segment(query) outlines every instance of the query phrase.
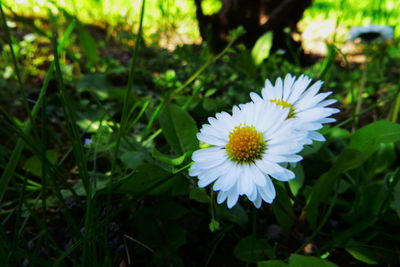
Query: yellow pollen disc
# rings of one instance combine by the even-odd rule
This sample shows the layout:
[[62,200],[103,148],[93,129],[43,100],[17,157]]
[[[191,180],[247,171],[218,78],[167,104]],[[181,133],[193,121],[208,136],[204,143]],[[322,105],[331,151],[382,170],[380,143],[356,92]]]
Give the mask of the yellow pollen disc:
[[282,106],[284,108],[288,108],[290,109],[287,119],[292,118],[295,116],[295,111],[293,106],[287,102],[281,99],[271,99],[270,102],[272,103],[276,103],[278,105]]
[[229,157],[231,160],[241,164],[244,163],[251,163],[258,159],[261,159],[262,155],[266,148],[266,142],[262,133],[258,132],[254,126],[239,125],[235,127],[229,135],[229,141],[225,148]]

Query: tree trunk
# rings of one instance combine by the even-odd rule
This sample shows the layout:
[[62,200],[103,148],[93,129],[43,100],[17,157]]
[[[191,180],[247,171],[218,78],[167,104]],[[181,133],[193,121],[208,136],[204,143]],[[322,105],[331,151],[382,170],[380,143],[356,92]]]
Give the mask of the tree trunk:
[[238,41],[243,43],[249,48],[253,47],[258,38],[267,31],[272,31],[274,36],[272,51],[279,49],[291,49],[296,50],[301,47],[300,43],[296,43],[289,35],[285,34],[284,29],[289,28],[291,32],[295,31],[297,23],[301,18],[306,8],[311,5],[312,0],[222,0],[222,7],[219,12],[210,16],[204,15],[201,5],[201,0],[194,0],[196,5],[196,15],[198,20],[200,32],[204,42],[207,41],[211,49],[216,52],[224,48],[227,43],[227,38],[229,31],[243,25],[247,33]]

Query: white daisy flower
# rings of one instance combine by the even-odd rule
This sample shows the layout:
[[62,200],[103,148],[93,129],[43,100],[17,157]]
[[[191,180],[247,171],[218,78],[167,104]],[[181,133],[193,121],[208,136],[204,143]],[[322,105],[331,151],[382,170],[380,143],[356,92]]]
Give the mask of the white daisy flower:
[[278,163],[297,162],[303,158],[295,154],[302,150],[303,146],[301,141],[305,139],[306,132],[295,131],[293,126],[294,120],[285,120],[291,110],[269,102],[261,101],[255,103],[251,102],[243,105],[233,107],[232,115],[225,112],[217,113],[215,117],[208,118],[209,124],[203,125],[197,136],[199,140],[212,146],[194,152],[192,156],[194,163],[189,171],[189,176],[198,176],[198,183],[199,187],[205,187],[214,182],[213,187],[214,191],[220,191],[216,200],[220,204],[226,200],[229,209],[237,203],[239,196],[245,195],[259,208],[261,204],[261,199],[270,204],[275,197],[275,189],[272,182],[271,177],[281,181],[287,181],[295,177],[293,172],[283,167]]
[[393,35],[394,31],[392,27],[388,26],[378,25],[368,25],[370,26],[351,27],[351,28],[349,32],[351,37],[348,41],[352,41],[358,38],[365,42],[380,41],[385,40],[389,40],[393,39]]
[[311,144],[313,140],[318,141],[326,141],[322,134],[315,131],[322,128],[324,123],[334,122],[335,119],[327,117],[339,112],[339,109],[326,107],[336,102],[336,100],[332,99],[324,100],[333,92],[318,93],[322,85],[322,81],[318,81],[308,88],[309,85],[312,79],[305,75],[302,75],[298,78],[289,74],[288,73],[283,81],[281,78],[277,79],[274,86],[267,78],[265,84],[265,88],[262,89],[262,97],[255,93],[250,94],[251,99],[255,102],[272,102],[283,107],[291,109],[288,115],[288,118],[295,118],[297,123],[295,126],[298,130],[308,132],[307,136],[304,141],[304,144]]

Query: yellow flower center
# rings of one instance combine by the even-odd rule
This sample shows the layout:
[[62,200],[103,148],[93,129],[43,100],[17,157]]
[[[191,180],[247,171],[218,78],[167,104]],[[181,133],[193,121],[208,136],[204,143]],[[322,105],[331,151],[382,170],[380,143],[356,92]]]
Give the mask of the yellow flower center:
[[295,110],[293,106],[294,105],[292,105],[285,101],[281,99],[271,99],[270,102],[272,103],[276,103],[278,105],[282,106],[284,108],[288,108],[290,109],[287,119],[292,118],[295,116]]
[[254,126],[247,126],[244,124],[235,127],[232,132],[229,133],[229,141],[225,148],[229,157],[231,160],[241,164],[244,163],[251,163],[258,159],[261,159],[262,155],[266,148],[266,142],[262,133],[258,132]]

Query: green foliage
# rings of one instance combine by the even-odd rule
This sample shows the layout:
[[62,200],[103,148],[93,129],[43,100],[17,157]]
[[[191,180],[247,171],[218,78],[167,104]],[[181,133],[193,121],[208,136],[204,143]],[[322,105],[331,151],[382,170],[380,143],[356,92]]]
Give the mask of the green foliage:
[[168,104],[161,112],[160,118],[160,122],[161,128],[166,139],[169,144],[176,153],[181,154],[189,151],[193,151],[198,148],[198,141],[196,137],[197,132],[198,132],[195,121],[191,118],[189,114],[176,105]]
[[288,234],[292,228],[292,227],[295,222],[295,218],[296,218],[294,214],[293,208],[288,195],[281,184],[280,184],[275,187],[276,189],[277,198],[275,202],[273,204],[273,211],[275,216],[278,223],[282,228],[284,233]]
[[91,66],[97,63],[99,59],[99,56],[97,50],[97,44],[93,37],[91,36],[89,32],[82,27],[79,28],[78,37],[80,41],[80,44],[83,50],[85,55],[87,55],[88,59],[88,63],[90,67]]
[[370,265],[378,265],[379,263],[379,261],[372,251],[366,248],[362,248],[353,247],[349,248],[346,248],[346,251],[351,254],[354,258],[362,262],[366,263]]
[[320,267],[334,267],[338,265],[333,264],[330,262],[316,257],[310,256],[306,256],[295,254],[291,254],[289,258],[289,262],[287,265],[285,262],[277,260],[273,260],[258,262],[257,265],[259,267],[305,267],[311,266]]
[[252,57],[255,64],[257,65],[261,64],[263,60],[264,60],[269,57],[271,46],[272,48],[273,40],[273,33],[271,32],[267,32],[258,39],[253,48],[251,52]]
[[289,258],[289,266],[298,267],[314,266],[321,267],[334,267],[338,265],[333,264],[328,261],[325,261],[321,259],[315,257],[309,256],[305,256],[296,254],[292,254]]
[[239,204],[240,205],[235,205],[233,208],[229,209],[224,205],[221,205],[217,206],[216,211],[217,216],[222,219],[236,224],[240,226],[245,226],[247,225],[249,220],[248,215],[242,206]]
[[[34,175],[38,177],[42,177],[42,166],[43,164],[40,158],[36,155],[34,155],[27,160],[24,165],[24,169]],[[57,160],[57,151],[53,150],[47,150],[46,153],[46,157],[49,162],[53,164],[55,164]]]
[[330,194],[333,190],[340,174],[359,166],[367,160],[379,147],[380,143],[391,142],[395,142],[400,140],[400,125],[386,121],[377,121],[358,130],[352,137],[349,144],[347,146],[341,153],[335,161],[330,170],[322,175],[313,188],[312,192],[307,201],[307,204],[304,211],[312,228],[316,228],[316,223],[318,212],[318,208],[320,204],[328,199]]
[[266,239],[261,239],[251,235],[240,240],[235,248],[234,253],[235,257],[245,262],[250,262],[250,263],[259,261],[265,258],[272,253],[272,249],[270,248]]

